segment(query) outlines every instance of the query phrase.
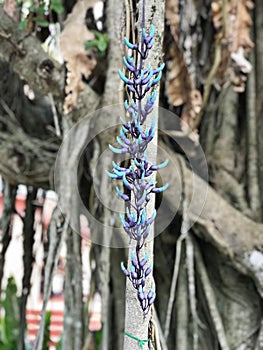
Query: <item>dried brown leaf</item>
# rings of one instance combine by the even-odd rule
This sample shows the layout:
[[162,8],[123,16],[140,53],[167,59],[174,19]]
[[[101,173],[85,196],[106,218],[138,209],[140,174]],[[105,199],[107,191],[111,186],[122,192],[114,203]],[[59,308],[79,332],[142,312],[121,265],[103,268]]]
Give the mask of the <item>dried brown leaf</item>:
[[[200,91],[196,89],[192,89],[188,98],[187,102],[184,106],[182,113],[181,120],[182,120],[181,127],[183,131],[187,131],[188,130],[183,130],[187,127],[185,126],[187,125],[191,127],[195,124],[195,121],[201,110],[202,104],[202,97]],[[193,140],[196,144],[197,142],[198,144],[199,138],[197,131],[198,130],[194,130],[189,134],[189,138]]]
[[221,41],[222,47],[221,63],[216,76],[218,82],[220,86],[224,85],[229,79],[231,76],[231,81],[234,87],[235,91],[244,92],[246,79],[244,79],[244,74],[247,74],[251,71],[252,67],[248,59],[249,52],[250,52],[254,45],[250,37],[250,28],[253,23],[251,18],[250,11],[254,5],[251,0],[230,0],[227,4],[225,10],[223,7],[223,0],[213,0],[211,4],[212,16],[214,26],[217,30],[216,39],[219,35],[223,36]]
[[[193,125],[195,120],[201,109],[202,103],[202,97],[200,92],[196,89],[192,80],[188,72],[184,59],[183,55],[177,44],[173,42],[169,49],[169,54],[167,68],[166,89],[166,93],[168,97],[169,103],[174,106],[184,105],[181,118],[182,122],[181,127],[183,132],[188,132],[186,124],[188,125],[188,129]],[[198,142],[198,138],[196,133],[191,132],[188,136],[195,142]]]
[[166,18],[169,24],[171,33],[173,36],[175,41],[177,41],[178,37],[178,33],[179,19],[180,21],[179,14],[179,5],[178,0],[166,0],[165,7],[166,5]]
[[169,58],[167,66],[167,71],[166,90],[169,102],[172,106],[177,106],[181,105],[186,102],[192,90],[192,82],[188,73],[187,68],[185,64],[183,54],[175,43],[171,45],[169,51]]
[[87,10],[96,4],[97,0],[78,0],[71,13],[67,18],[64,24],[64,28],[60,36],[60,47],[62,56],[66,62],[66,66],[68,71],[65,91],[67,96],[66,96],[64,104],[64,111],[66,115],[68,113],[76,106],[78,94],[83,88],[82,77],[83,74],[87,78],[89,78],[97,62],[95,53],[92,49],[86,50],[85,47],[85,43],[89,40],[94,40],[94,34],[87,29],[85,22],[85,18]]
[[235,23],[236,31],[235,30],[236,35],[231,36],[233,37],[232,52],[237,52],[241,47],[245,50],[250,50],[254,45],[250,38],[250,27],[253,23],[249,12],[251,4],[247,7],[247,0],[242,0],[237,2],[235,10],[236,12],[236,17],[232,20],[236,22]]

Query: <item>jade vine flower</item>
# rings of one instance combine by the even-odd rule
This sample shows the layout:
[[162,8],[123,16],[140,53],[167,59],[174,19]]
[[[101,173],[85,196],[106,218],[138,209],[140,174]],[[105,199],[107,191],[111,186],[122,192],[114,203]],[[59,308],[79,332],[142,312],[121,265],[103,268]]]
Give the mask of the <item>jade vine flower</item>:
[[144,68],[144,60],[148,57],[149,51],[153,47],[154,27],[153,25],[148,36],[144,28],[142,31],[142,37],[141,44],[131,44],[126,37],[124,41],[129,50],[133,52],[135,59],[129,54],[123,58],[123,62],[128,72],[128,77],[119,70],[119,75],[126,85],[131,95],[129,103],[126,99],[124,105],[127,116],[127,120],[121,119],[120,135],[116,137],[117,147],[109,145],[110,150],[117,154],[127,154],[131,164],[127,167],[120,166],[116,162],[112,162],[113,167],[112,172],[106,171],[108,176],[112,179],[122,181],[123,191],[116,185],[116,191],[118,196],[126,202],[126,210],[125,215],[119,215],[125,232],[129,235],[130,240],[136,240],[136,248],[131,254],[131,264],[129,268],[125,267],[124,263],[121,263],[121,268],[126,277],[130,280],[133,286],[137,291],[138,298],[145,317],[156,297],[154,284],[147,293],[146,288],[146,279],[152,272],[153,267],[149,259],[148,253],[142,257],[142,249],[149,234],[156,215],[156,209],[149,218],[147,215],[147,206],[150,200],[151,194],[159,193],[167,189],[168,185],[160,187],[156,187],[157,183],[153,179],[153,173],[168,165],[168,160],[158,165],[150,163],[147,156],[147,147],[154,137],[156,121],[154,117],[148,129],[145,125],[146,118],[152,113],[157,95],[155,87],[161,79],[164,63],[154,69],[149,66]]

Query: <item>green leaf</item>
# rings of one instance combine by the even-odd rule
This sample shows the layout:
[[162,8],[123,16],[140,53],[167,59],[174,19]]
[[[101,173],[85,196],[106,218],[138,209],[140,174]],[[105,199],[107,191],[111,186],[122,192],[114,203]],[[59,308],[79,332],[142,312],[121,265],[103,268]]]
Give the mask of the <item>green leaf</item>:
[[109,38],[107,33],[102,33],[98,31],[94,30],[91,30],[91,33],[92,31],[97,39],[98,37],[98,40],[103,40],[107,42],[107,43],[109,42]]
[[98,39],[97,42],[96,46],[98,49],[100,54],[104,54],[108,46],[109,40],[109,38],[107,34],[106,33],[102,33],[95,30],[92,30],[92,31],[97,39]]
[[104,34],[103,35],[103,39],[108,45],[109,43],[109,37],[107,33],[106,33]]
[[94,33],[95,37],[99,39],[97,40],[101,40],[101,39],[103,36],[104,35],[100,32],[95,30],[91,30],[92,33]]
[[102,338],[102,330],[98,331],[95,333],[95,349],[98,350],[100,349]]
[[86,42],[85,47],[86,50],[91,48],[94,47],[98,47],[98,40],[90,40]]
[[98,40],[90,40],[86,42],[85,47],[86,50],[92,48],[92,47],[96,47],[98,49],[100,57],[101,55],[102,57],[105,53],[105,52],[107,49],[109,41],[109,38],[107,34],[103,34],[97,31],[94,30],[92,31]]
[[30,5],[28,8],[28,11],[31,12],[35,12],[35,6],[34,5]]
[[41,18],[37,17],[33,19],[36,23],[38,26],[43,27],[47,27],[49,26],[49,22]]
[[27,19],[22,20],[19,24],[18,27],[19,30],[24,30],[26,28],[27,24]]
[[50,4],[51,2],[51,5],[62,5],[62,1],[60,0],[51,0]]
[[63,332],[59,341],[56,346],[56,350],[62,350],[62,344],[63,336]]
[[44,335],[42,350],[47,350],[49,349],[50,335],[50,331],[51,317],[51,313],[49,310],[47,313],[46,311],[45,318]]
[[98,41],[98,45],[97,46],[99,51],[102,53],[106,51],[108,44],[107,42],[106,42],[102,39]]
[[51,9],[55,11],[55,12],[59,14],[63,13],[64,9],[64,6],[63,8],[62,4],[54,2],[54,4],[52,1],[51,5]]
[[0,323],[0,345],[4,345],[2,344],[8,345],[8,340],[6,335],[6,331],[5,318],[1,318]]
[[19,329],[20,323],[19,316],[19,305],[20,301],[16,294],[17,292],[17,288],[15,283],[14,278],[10,277],[8,280],[7,286],[5,292],[5,299],[2,300],[2,304],[4,308],[5,313],[5,317],[1,321],[1,337],[0,344],[7,342],[7,347],[0,347],[1,350],[13,349],[17,349],[17,344],[19,336]]
[[45,12],[45,3],[40,4],[35,10],[35,13],[39,15],[42,14],[46,13]]

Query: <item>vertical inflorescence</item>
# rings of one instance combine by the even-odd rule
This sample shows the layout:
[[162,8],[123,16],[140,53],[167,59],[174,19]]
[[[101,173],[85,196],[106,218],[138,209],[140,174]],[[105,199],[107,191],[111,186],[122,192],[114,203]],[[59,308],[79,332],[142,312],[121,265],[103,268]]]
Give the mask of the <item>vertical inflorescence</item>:
[[121,148],[109,146],[112,151],[117,154],[127,154],[130,160],[130,166],[127,168],[119,165],[113,161],[113,173],[107,172],[108,176],[113,179],[123,181],[124,192],[116,185],[116,192],[126,203],[126,214],[120,216],[124,229],[131,239],[136,241],[136,248],[131,254],[131,264],[127,269],[122,262],[121,267],[123,272],[131,282],[136,290],[140,304],[145,317],[147,314],[156,297],[154,283],[149,292],[146,291],[146,279],[152,272],[152,262],[150,262],[148,254],[142,256],[142,249],[149,234],[156,215],[156,209],[150,217],[147,216],[147,207],[152,193],[159,193],[165,190],[169,185],[157,188],[156,183],[153,179],[153,173],[166,166],[168,161],[158,165],[149,163],[147,155],[147,148],[149,144],[153,139],[155,131],[155,117],[149,127],[144,126],[146,120],[153,110],[157,94],[155,88],[156,84],[160,81],[164,64],[157,68],[144,67],[144,62],[153,46],[154,26],[152,26],[148,36],[143,27],[142,32],[142,39],[140,45],[130,43],[125,37],[124,42],[133,54],[123,58],[123,62],[129,73],[127,78],[120,70],[119,73],[120,77],[126,85],[131,96],[130,102],[125,101],[124,105],[127,112],[127,120],[121,119],[121,124],[120,135],[115,139]]

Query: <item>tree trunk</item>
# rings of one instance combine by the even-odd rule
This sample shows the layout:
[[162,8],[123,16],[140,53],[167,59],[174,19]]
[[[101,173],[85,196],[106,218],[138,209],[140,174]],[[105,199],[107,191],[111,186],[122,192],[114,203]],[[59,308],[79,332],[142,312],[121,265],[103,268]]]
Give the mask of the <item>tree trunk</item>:
[[4,193],[3,197],[4,205],[3,213],[0,221],[2,233],[1,242],[0,267],[0,291],[2,291],[2,282],[4,274],[5,259],[5,255],[12,237],[12,224],[13,216],[15,212],[15,202],[16,198],[17,186],[12,186],[5,180],[4,187]]
[[37,192],[36,189],[32,189],[32,190],[28,188],[28,191],[26,203],[26,212],[24,220],[24,224],[23,233],[24,237],[23,244],[23,260],[24,272],[22,284],[22,293],[20,303],[20,330],[18,348],[20,350],[25,350],[25,342],[26,320],[26,306],[28,297],[30,293],[31,285],[31,276],[33,268],[34,257],[33,256],[33,249],[35,229],[34,228],[35,213],[35,209],[33,201],[36,200],[36,196]]
[[[153,317],[151,311],[145,318],[139,304],[137,292],[127,278],[126,287],[126,296],[125,327],[124,349],[137,349],[141,348],[141,344],[131,337],[132,336],[144,340],[148,340],[144,347],[151,348],[150,329],[150,319]],[[154,0],[152,1],[138,1],[136,8],[138,14],[137,17],[136,27],[138,32],[137,42],[140,42],[143,19],[143,11],[145,11],[145,29],[148,33],[152,24],[155,28],[154,49],[149,54],[149,56],[145,63],[145,66],[157,67],[162,61],[162,52],[164,25],[164,2]],[[157,140],[158,120],[156,126],[155,136],[147,149],[147,153],[150,164],[156,164],[157,156]],[[153,249],[154,241],[154,225],[153,223],[149,236],[148,241],[140,254],[149,254],[149,259],[154,263]],[[153,214],[155,207],[155,196],[152,197],[147,206],[147,217],[149,217]],[[135,242],[131,242],[129,247],[128,260],[128,267],[131,263],[131,255],[135,248]],[[157,102],[155,111],[150,115],[146,121],[146,127],[150,127],[152,119],[158,108],[158,102]],[[150,280],[146,284],[146,288],[150,291],[151,285],[155,282]],[[157,88],[157,101],[159,101],[159,89]],[[155,181],[155,177],[153,177],[153,181]],[[159,116],[155,115],[156,119]],[[156,10],[158,5],[158,11]],[[131,336],[127,336],[129,333]]]

